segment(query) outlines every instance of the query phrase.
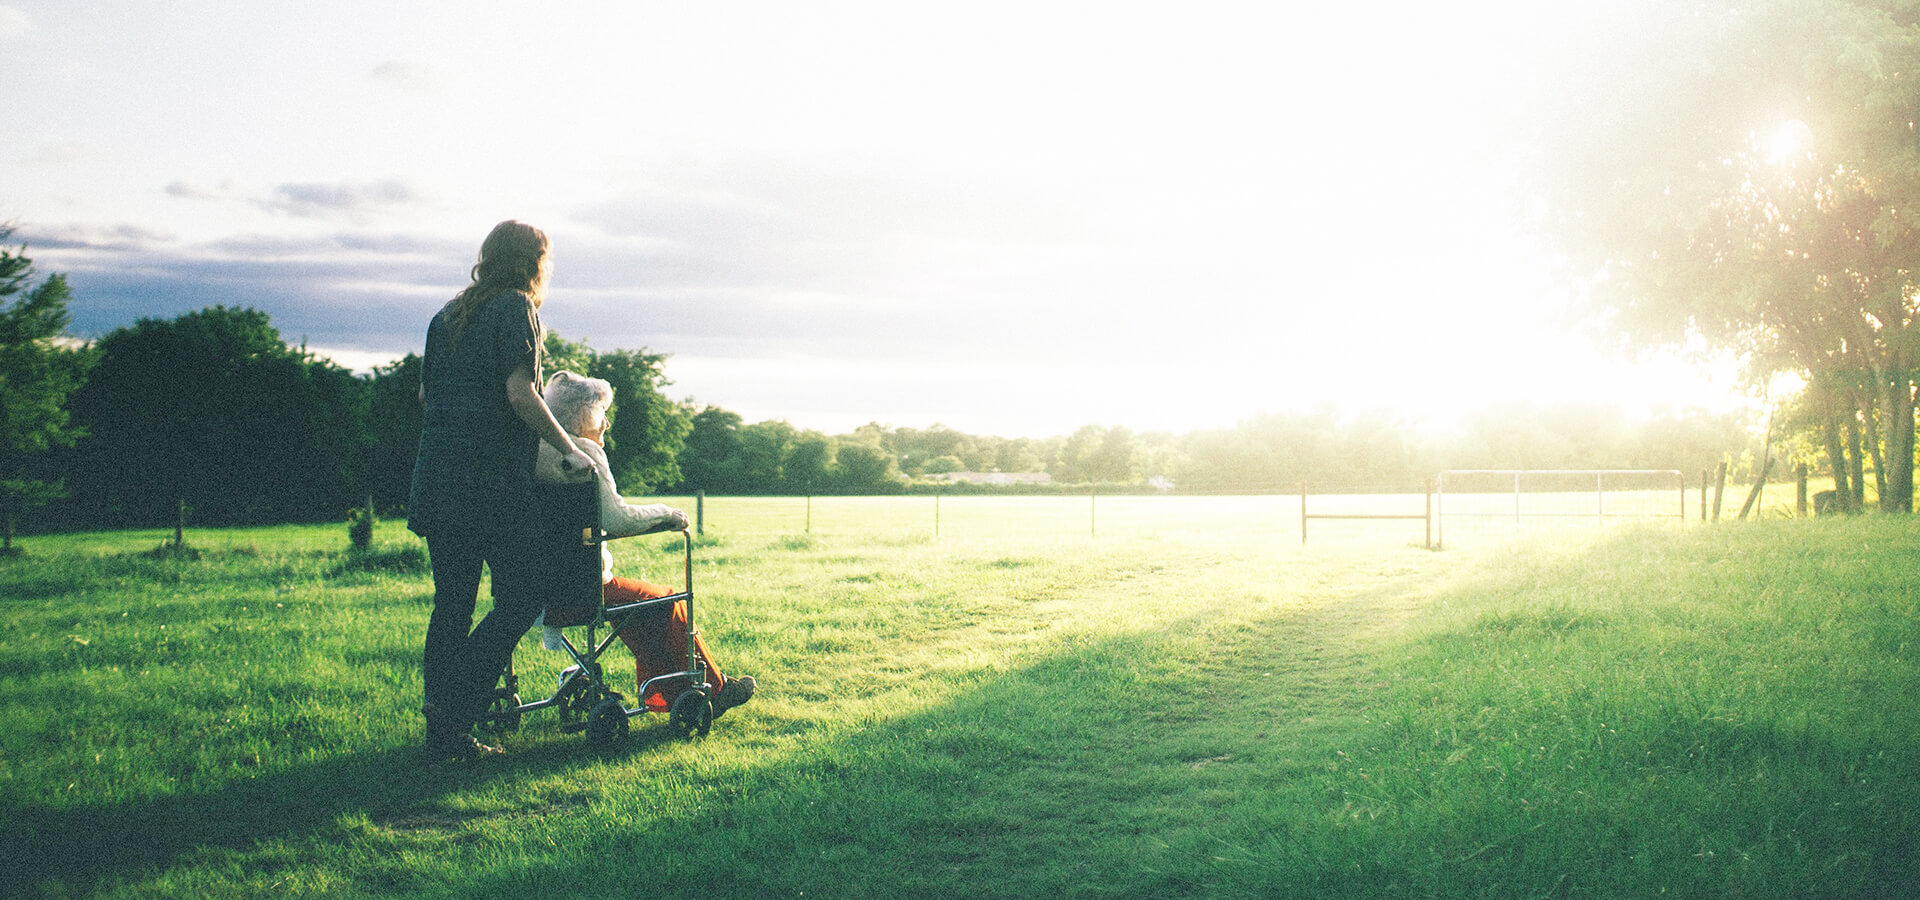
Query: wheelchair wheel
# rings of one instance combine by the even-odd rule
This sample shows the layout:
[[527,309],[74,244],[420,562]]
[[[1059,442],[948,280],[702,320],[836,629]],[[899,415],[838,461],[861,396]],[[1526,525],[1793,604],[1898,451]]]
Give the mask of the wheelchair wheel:
[[500,687],[495,693],[487,711],[480,720],[479,725],[480,729],[486,732],[502,735],[518,731],[521,725],[520,696]]
[[712,705],[706,695],[700,691],[690,689],[683,692],[675,699],[669,714],[669,726],[679,735],[689,738],[697,734],[704,736],[710,732],[712,721]]
[[628,720],[622,700],[609,698],[601,701],[593,707],[587,718],[586,727],[586,736],[589,743],[599,745],[605,745],[625,737],[628,731]]

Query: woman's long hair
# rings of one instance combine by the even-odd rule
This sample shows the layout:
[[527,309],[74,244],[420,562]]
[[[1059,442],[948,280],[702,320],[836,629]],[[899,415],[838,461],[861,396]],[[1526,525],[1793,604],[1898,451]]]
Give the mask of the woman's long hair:
[[457,344],[473,312],[490,297],[502,290],[515,290],[527,294],[537,309],[543,304],[549,273],[549,241],[544,231],[515,219],[497,224],[483,241],[478,261],[471,270],[471,284],[448,303],[448,321],[452,341]]

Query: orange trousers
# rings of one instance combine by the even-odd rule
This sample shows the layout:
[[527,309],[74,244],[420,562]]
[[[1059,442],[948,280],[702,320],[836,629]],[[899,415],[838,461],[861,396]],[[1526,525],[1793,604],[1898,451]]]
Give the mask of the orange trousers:
[[[619,635],[635,657],[637,686],[666,673],[686,671],[688,666],[688,620],[685,600],[641,612]],[[675,590],[638,579],[615,577],[603,586],[603,599],[607,606],[626,604],[673,594]],[[665,711],[673,698],[689,686],[685,676],[661,682],[641,700],[653,711]],[[725,688],[725,679],[702,639],[695,635],[694,646],[706,670],[707,679],[717,693]]]

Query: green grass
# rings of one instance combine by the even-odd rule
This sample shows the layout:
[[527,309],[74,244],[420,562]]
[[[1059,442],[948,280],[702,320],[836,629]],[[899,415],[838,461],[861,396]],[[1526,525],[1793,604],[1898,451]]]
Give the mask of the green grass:
[[[693,743],[670,738],[658,718],[640,718],[626,743],[600,753],[535,713],[499,760],[425,767],[419,756],[417,649],[431,600],[423,553],[397,525],[383,525],[371,556],[348,554],[343,526],[188,533],[200,559],[154,558],[160,532],[31,538],[28,557],[0,563],[0,895],[36,896],[1375,897],[1908,897],[1920,889],[1920,663],[1920,528],[1913,519],[1874,517],[1631,529],[1522,545],[1422,551],[1406,526],[1370,522],[1305,547],[1274,499],[1101,498],[1089,537],[1086,498],[945,501],[935,537],[930,497],[814,507],[810,532],[799,500],[708,500],[710,531],[695,550],[700,621],[724,668],[758,677],[762,694]],[[680,577],[677,541],[644,537],[616,544],[619,568],[672,584]],[[534,684],[561,665],[530,636],[518,658]]]

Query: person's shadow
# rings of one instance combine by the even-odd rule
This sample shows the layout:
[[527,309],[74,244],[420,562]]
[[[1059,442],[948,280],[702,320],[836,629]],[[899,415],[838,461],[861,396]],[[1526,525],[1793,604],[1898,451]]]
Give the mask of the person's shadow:
[[112,883],[137,880],[207,850],[243,850],[267,839],[292,838],[333,824],[348,815],[397,826],[457,819],[437,802],[446,795],[495,780],[561,772],[635,754],[676,739],[670,728],[649,721],[664,719],[650,714],[634,718],[627,737],[604,745],[589,744],[578,736],[561,734],[555,721],[529,721],[508,755],[463,761],[437,760],[417,746],[348,754],[228,781],[215,790],[70,806],[47,803],[7,810],[0,826],[0,896],[86,895]]

